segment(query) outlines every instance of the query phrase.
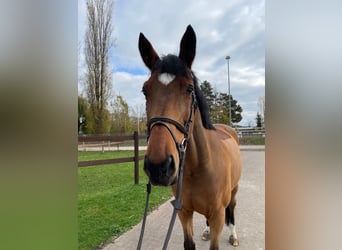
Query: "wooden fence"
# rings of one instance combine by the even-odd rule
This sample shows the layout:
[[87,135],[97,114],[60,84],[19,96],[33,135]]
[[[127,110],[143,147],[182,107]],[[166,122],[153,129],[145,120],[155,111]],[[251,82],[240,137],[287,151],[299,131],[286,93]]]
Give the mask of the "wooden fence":
[[[99,165],[108,164],[112,164],[130,162],[134,162],[134,180],[135,184],[139,184],[139,161],[145,157],[143,156],[139,156],[139,139],[146,138],[146,135],[140,135],[140,137],[136,131],[133,135],[119,136],[110,135],[96,136],[89,135],[85,136],[81,135],[78,136],[78,143],[92,143],[95,145],[102,145],[106,144],[111,145],[115,145],[119,142],[130,140],[134,141],[134,157],[119,158],[107,159],[98,160],[82,161],[78,162],[78,167],[83,167]],[[103,151],[103,146],[102,149]]]
[[236,131],[238,134],[239,138],[246,137],[265,137],[265,129],[246,128],[237,128]]

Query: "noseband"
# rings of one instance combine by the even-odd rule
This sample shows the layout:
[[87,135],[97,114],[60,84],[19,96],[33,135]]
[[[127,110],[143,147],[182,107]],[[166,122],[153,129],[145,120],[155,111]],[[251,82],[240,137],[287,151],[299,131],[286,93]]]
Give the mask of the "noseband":
[[[167,234],[164,243],[162,250],[166,249],[171,235],[177,212],[182,208],[182,201],[180,196],[182,188],[183,168],[184,164],[185,154],[189,137],[190,126],[192,122],[192,113],[196,110],[197,104],[195,90],[191,92],[192,97],[192,101],[190,109],[190,113],[188,119],[184,125],[173,119],[168,117],[162,116],[152,117],[147,123],[147,140],[149,140],[150,134],[153,127],[158,126],[164,126],[169,132],[175,143],[176,147],[178,151],[179,159],[178,178],[176,194],[175,201],[174,199],[171,203],[174,207],[173,213],[170,222]],[[145,210],[141,230],[140,236],[137,248],[137,250],[141,249],[142,242],[146,220],[149,197],[149,195],[151,192],[151,184],[152,183],[148,182],[147,187],[147,194],[146,199]],[[179,131],[183,133],[184,137],[180,143],[177,140],[172,129],[169,125],[170,124],[174,125]]]

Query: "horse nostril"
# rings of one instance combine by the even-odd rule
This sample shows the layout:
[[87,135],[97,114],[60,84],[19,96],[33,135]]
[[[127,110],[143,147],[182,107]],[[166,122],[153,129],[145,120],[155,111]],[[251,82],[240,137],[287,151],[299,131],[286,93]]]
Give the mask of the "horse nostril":
[[151,174],[150,170],[153,164],[151,162],[147,156],[145,154],[144,165],[144,170],[149,177],[151,176]]
[[144,165],[144,170],[147,175],[153,183],[165,185],[168,185],[170,177],[174,175],[175,170],[175,166],[173,157],[172,156],[168,156],[165,160],[157,164],[152,162],[148,157],[149,156],[145,156]]
[[173,158],[172,156],[169,156],[166,160],[164,164],[164,167],[165,175],[169,177],[173,175],[175,168]]

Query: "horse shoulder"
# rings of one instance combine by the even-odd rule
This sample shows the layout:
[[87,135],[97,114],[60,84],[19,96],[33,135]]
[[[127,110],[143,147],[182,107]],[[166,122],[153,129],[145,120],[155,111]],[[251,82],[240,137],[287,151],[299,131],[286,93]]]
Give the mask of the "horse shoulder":
[[230,174],[232,188],[236,186],[241,176],[242,165],[242,161],[239,146],[238,140],[238,136],[235,130],[229,126],[222,124],[215,124],[216,131],[218,135],[226,145],[229,145],[229,153],[225,155],[227,155],[230,159],[228,160],[232,163],[231,168],[232,166]]
[[214,124],[214,125],[219,136],[224,139],[228,139],[228,137],[232,137],[238,144],[239,142],[238,135],[235,130],[231,127],[227,125],[223,124]]

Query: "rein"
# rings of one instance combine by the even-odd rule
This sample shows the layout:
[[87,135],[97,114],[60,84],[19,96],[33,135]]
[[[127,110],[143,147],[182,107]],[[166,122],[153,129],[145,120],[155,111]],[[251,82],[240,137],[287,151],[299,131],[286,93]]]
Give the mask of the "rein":
[[[192,115],[197,106],[196,98],[194,90],[192,93],[192,102],[190,110],[190,115],[184,126],[180,123],[174,119],[162,116],[154,117],[150,119],[147,123],[147,141],[154,126],[158,125],[166,127],[173,139],[177,148],[179,157],[179,162],[178,175],[176,195],[175,200],[170,201],[174,208],[165,240],[162,249],[166,250],[169,242],[175,221],[177,213],[182,207],[181,193],[182,187],[183,175],[183,171],[185,159],[185,155],[187,147],[189,136],[190,125],[192,121]],[[137,250],[141,249],[142,242],[144,233],[147,215],[148,206],[149,198],[151,191],[151,184],[152,183],[148,182],[147,187],[147,191],[145,207],[143,219]],[[175,136],[173,131],[168,124],[174,125],[178,130],[184,134],[184,137],[180,143],[178,143]]]

